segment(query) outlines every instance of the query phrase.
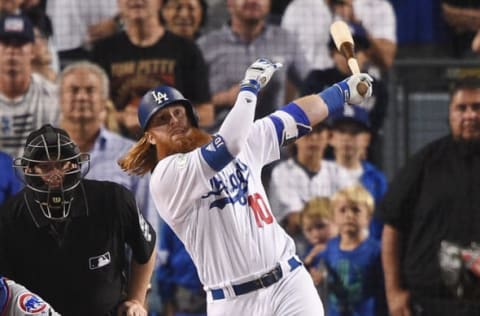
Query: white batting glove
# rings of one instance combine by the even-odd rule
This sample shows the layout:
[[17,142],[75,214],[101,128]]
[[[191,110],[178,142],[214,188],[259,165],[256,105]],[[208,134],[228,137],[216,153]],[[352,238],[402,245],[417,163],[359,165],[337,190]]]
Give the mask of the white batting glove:
[[245,73],[245,77],[240,83],[241,87],[248,87],[253,88],[257,93],[261,88],[265,87],[270,80],[276,70],[283,66],[281,63],[275,63],[265,58],[259,58],[252,64],[248,68]]
[[[363,73],[355,74],[337,84],[342,91],[346,102],[352,105],[357,105],[362,106],[362,104],[367,98],[371,97],[372,93],[372,86],[373,78],[369,74]],[[361,95],[358,90],[358,85],[362,82],[368,86],[368,88],[365,94]]]

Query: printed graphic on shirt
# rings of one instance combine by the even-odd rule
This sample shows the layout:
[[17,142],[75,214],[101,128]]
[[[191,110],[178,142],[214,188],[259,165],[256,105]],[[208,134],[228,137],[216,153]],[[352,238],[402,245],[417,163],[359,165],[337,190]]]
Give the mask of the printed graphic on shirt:
[[24,293],[19,296],[18,303],[18,308],[23,312],[33,315],[39,314],[48,309],[48,304],[44,302],[41,298],[32,293],[27,292],[29,293]]
[[10,116],[0,116],[0,142],[2,147],[9,148],[18,148],[23,146],[29,133],[35,129],[34,122],[33,113],[26,113]]
[[107,251],[107,252],[101,255],[89,258],[89,269],[92,270],[98,269],[110,264],[111,260],[111,256],[109,251]]
[[150,242],[152,239],[152,234],[150,230],[150,226],[149,225],[145,220],[139,209],[137,207],[137,211],[139,219],[139,224],[142,232],[146,241]]
[[[176,60],[172,59],[146,59],[148,60],[118,62],[114,62],[111,66],[113,99],[116,106],[122,109],[128,105],[137,106],[143,94],[153,87],[162,84],[173,86],[176,84],[175,77]],[[159,95],[154,99],[161,103],[163,98]]]
[[238,203],[241,205],[246,205],[248,201],[247,192],[248,194],[248,180],[250,176],[250,171],[247,165],[236,158],[234,162],[235,169],[232,171],[221,171],[212,178],[210,180],[211,190],[201,198],[206,198],[213,196],[215,200],[211,202],[209,207],[210,209],[215,208],[223,209],[228,204],[233,204]]

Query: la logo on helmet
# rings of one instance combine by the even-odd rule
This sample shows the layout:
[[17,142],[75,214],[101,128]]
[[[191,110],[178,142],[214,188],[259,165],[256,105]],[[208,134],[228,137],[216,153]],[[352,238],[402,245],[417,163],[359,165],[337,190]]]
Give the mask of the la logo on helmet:
[[162,102],[168,101],[168,95],[165,93],[152,91],[151,93],[155,101],[159,104],[164,103]]

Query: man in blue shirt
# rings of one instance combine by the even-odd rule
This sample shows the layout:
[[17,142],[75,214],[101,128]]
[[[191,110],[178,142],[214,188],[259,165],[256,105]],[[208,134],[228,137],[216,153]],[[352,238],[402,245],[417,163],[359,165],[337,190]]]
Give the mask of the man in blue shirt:
[[95,64],[88,62],[80,62],[71,65],[64,69],[60,77],[60,93],[61,117],[60,126],[67,131],[72,139],[79,147],[81,151],[90,153],[90,170],[86,178],[97,180],[106,180],[121,184],[134,194],[139,208],[145,217],[156,230],[159,226],[159,217],[149,195],[149,176],[140,177],[136,176],[131,176],[123,172],[117,164],[117,160],[126,153],[133,143],[132,141],[108,130],[104,126],[107,116],[106,102],[108,101],[109,89],[108,78],[103,70]]

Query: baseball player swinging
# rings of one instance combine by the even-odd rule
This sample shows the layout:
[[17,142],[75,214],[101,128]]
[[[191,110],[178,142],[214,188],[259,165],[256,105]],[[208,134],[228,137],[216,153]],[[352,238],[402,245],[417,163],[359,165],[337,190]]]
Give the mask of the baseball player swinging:
[[[138,112],[140,124],[145,134],[120,162],[123,169],[131,173],[142,174],[152,171],[151,192],[160,215],[184,243],[197,267],[200,278],[207,293],[207,315],[304,316],[314,316],[323,315],[323,307],[310,276],[296,255],[293,241],[274,219],[260,176],[262,167],[279,158],[280,147],[309,132],[312,126],[325,119],[334,112],[341,111],[346,103],[359,104],[371,94],[371,77],[365,74],[354,75],[317,94],[300,98],[262,119],[253,121],[258,93],[268,82],[280,65],[265,59],[259,59],[247,69],[235,104],[216,135],[210,136],[198,128],[198,123],[191,103],[172,87],[162,86],[149,90],[141,100]],[[361,81],[370,86],[365,96],[360,95],[356,88]]]

